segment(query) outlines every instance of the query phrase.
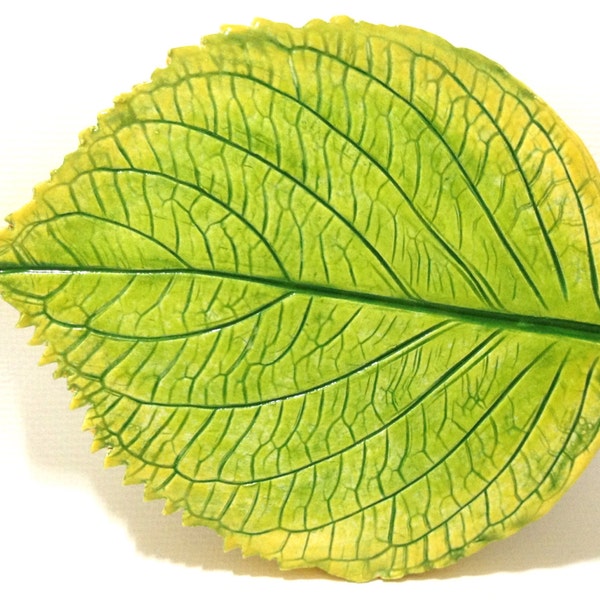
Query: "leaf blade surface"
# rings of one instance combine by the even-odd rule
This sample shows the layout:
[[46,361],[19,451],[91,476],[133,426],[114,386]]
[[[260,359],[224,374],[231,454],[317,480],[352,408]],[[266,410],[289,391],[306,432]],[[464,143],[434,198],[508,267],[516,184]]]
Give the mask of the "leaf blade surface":
[[12,217],[12,227],[0,234],[0,285],[4,298],[19,308],[77,393],[75,403],[89,404],[86,425],[95,432],[96,445],[110,447],[109,464],[127,463],[126,480],[145,482],[147,496],[167,499],[167,510],[183,509],[185,523],[211,525],[244,551],[278,559],[284,568],[313,565],[353,580],[400,576],[449,563],[545,512],[580,471],[598,445],[598,341],[600,334],[597,272],[599,174],[581,143],[540,99],[490,61],[417,30],[356,25],[344,20],[297,29],[268,23],[206,39],[203,46],[173,51],[170,66],[117,102],[27,207]]

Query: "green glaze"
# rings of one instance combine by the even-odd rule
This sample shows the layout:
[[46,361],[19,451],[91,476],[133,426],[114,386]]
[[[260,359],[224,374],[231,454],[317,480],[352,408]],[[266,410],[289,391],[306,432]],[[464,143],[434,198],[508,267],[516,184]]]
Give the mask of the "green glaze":
[[227,546],[277,559],[283,568],[315,566],[347,579],[394,578],[448,564],[545,513],[580,473],[598,446],[600,299],[597,271],[600,233],[600,175],[582,143],[543,102],[493,62],[417,29],[367,25],[342,18],[297,29],[264,21],[206,38],[200,46],[172,50],[169,66],[117,101],[25,208],[9,218],[10,227],[0,234],[0,291],[22,313],[22,324],[36,326],[35,339],[48,344],[45,361],[56,361],[75,394],[74,405],[87,405],[86,426],[94,432],[96,447],[108,447],[107,464],[127,464],[126,481],[145,483],[147,497],[166,499],[166,511],[182,510],[185,524],[212,526],[224,536]]

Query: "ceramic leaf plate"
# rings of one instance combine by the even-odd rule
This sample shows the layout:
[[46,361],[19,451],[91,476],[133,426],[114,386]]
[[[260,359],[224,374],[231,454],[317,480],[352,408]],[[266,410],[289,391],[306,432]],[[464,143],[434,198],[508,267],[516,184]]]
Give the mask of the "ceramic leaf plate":
[[598,447],[600,304],[598,273],[600,225],[600,175],[582,143],[544,102],[492,61],[413,28],[368,25],[341,18],[297,28],[264,21],[205,38],[200,46],[172,50],[169,65],[116,101],[24,208],[11,216],[0,238],[0,291],[47,346],[44,361],[55,361],[74,393],[74,404],[87,406],[86,426],[94,432],[94,447],[108,449],[107,464],[126,464],[126,482],[145,483],[146,497],[164,499],[166,512],[182,510],[184,524],[212,526],[225,538],[226,546],[278,560],[283,569],[314,566],[346,579],[396,578],[448,564],[498,538],[505,537],[548,510],[581,472]]

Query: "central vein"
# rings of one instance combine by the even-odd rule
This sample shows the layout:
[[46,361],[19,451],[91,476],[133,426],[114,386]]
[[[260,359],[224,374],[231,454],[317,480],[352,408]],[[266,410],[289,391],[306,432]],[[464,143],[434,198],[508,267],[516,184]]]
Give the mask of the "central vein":
[[198,269],[120,269],[105,267],[84,267],[40,265],[33,267],[0,264],[0,285],[4,276],[19,274],[55,275],[76,274],[134,275],[141,277],[148,277],[164,275],[198,276],[222,279],[233,279],[282,289],[291,293],[304,294],[382,306],[420,313],[434,314],[460,321],[530,332],[538,334],[565,337],[600,342],[600,324],[554,317],[485,310],[457,305],[442,304],[425,300],[380,295],[361,291],[335,288],[320,284],[265,277],[229,272]]

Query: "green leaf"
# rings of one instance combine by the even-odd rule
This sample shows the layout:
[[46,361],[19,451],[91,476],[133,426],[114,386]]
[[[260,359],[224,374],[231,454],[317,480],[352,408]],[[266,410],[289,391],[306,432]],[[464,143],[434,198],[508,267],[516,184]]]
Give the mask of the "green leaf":
[[166,499],[165,512],[182,509],[185,524],[213,526],[229,546],[278,560],[283,568],[315,566],[347,579],[394,578],[448,564],[498,538],[505,537],[549,509],[583,469],[599,446],[600,410],[599,172],[581,142],[540,99],[491,61],[419,30],[368,25],[341,18],[296,29],[263,21],[206,38],[201,46],[173,50],[169,66],[119,100],[82,139],[81,145],[36,193],[33,202],[9,218],[9,228],[0,233],[0,289],[5,299],[22,311],[21,325],[36,325],[35,339],[48,345],[43,361],[55,361],[75,393],[73,406],[88,405],[85,425],[95,433],[94,448],[108,447],[107,464],[127,464],[125,482],[144,482],[147,497]]

